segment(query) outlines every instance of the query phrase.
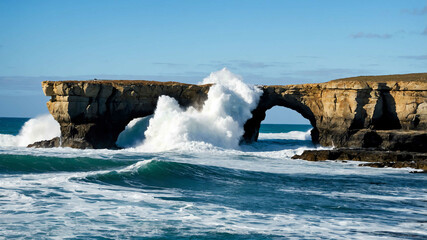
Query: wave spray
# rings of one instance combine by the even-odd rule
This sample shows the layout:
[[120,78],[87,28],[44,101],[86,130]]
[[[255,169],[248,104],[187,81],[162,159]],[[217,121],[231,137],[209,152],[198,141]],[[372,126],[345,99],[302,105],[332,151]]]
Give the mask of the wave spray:
[[167,96],[160,96],[157,105],[154,115],[149,121],[149,125],[145,133],[145,140],[135,148],[142,151],[165,151],[175,149],[194,149],[218,147],[225,148],[237,148],[241,137],[244,133],[243,126],[246,121],[252,116],[251,112],[257,105],[262,92],[258,87],[245,84],[240,76],[236,75],[225,68],[219,71],[214,72],[204,79],[201,84],[205,84],[214,83],[208,93],[208,97],[200,111],[191,106],[184,110],[175,99]]
[[15,146],[24,147],[30,144],[38,141],[47,140],[60,136],[60,124],[49,114],[45,114],[31,119],[26,122],[21,129],[18,135],[0,134],[0,146]]

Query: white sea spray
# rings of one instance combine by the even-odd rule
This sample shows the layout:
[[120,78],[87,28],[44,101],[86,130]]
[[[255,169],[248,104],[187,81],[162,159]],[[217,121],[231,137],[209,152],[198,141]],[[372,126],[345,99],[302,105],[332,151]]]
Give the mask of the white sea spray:
[[305,132],[301,131],[292,131],[284,133],[260,133],[259,135],[259,139],[277,139],[296,140],[311,140],[311,131],[312,129],[309,130]]
[[202,84],[214,83],[208,93],[208,97],[201,110],[191,107],[184,109],[180,106],[176,100],[167,96],[161,96],[158,101],[154,116],[150,120],[148,128],[145,134],[145,141],[137,147],[138,150],[145,151],[165,151],[173,149],[186,149],[219,147],[222,148],[238,148],[239,142],[244,132],[243,125],[252,115],[251,111],[256,107],[262,92],[258,87],[245,84],[240,76],[236,75],[225,68],[219,71],[211,73],[208,77],[203,80]]
[[60,128],[59,123],[49,114],[45,114],[31,119],[26,122],[21,129],[18,135],[14,136],[9,134],[0,134],[0,146],[16,146],[21,147],[39,141],[45,140],[49,140],[55,137],[60,137]]

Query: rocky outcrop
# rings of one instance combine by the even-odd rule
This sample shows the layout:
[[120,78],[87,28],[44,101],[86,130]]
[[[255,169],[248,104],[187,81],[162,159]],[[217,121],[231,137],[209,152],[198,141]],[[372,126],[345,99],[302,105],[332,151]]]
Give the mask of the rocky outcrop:
[[300,155],[296,155],[291,158],[296,159],[301,159],[309,161],[344,160],[361,161],[369,163],[360,164],[360,166],[381,167],[406,168],[408,167],[427,171],[427,153],[386,151],[381,151],[369,149],[333,149],[331,150],[306,150]]
[[257,139],[260,123],[265,117],[265,112],[275,106],[282,106],[293,109],[309,120],[313,126],[312,137],[313,141],[325,146],[374,148],[390,150],[396,150],[427,151],[427,74],[409,74],[405,75],[399,75],[364,77],[359,77],[336,80],[324,83],[280,86],[263,86],[264,93],[258,106],[253,112],[253,118],[246,123],[244,139],[249,142]]
[[199,109],[207,97],[210,85],[194,85],[172,82],[132,81],[97,81],[62,81],[56,82],[50,81],[46,81],[42,83],[43,90],[46,96],[51,96],[50,100],[47,104],[49,111],[60,124],[61,132],[61,140],[54,139],[50,142],[43,141],[32,146],[58,146],[78,148],[116,148],[115,143],[119,134],[123,131],[128,123],[135,118],[147,116],[153,114],[156,107],[158,97],[162,95],[167,95],[174,98],[183,106],[187,106],[191,105]]
[[[313,126],[312,135],[313,141],[325,146],[348,147],[372,147],[380,149],[426,151],[427,147],[427,74],[399,75],[349,78],[331,81],[326,83],[277,86],[261,86],[264,92],[257,107],[253,112],[253,116],[244,126],[245,131],[242,140],[248,142],[257,141],[259,128],[267,110],[275,106],[281,106],[293,109],[309,120]],[[59,145],[78,148],[114,148],[118,135],[132,119],[153,114],[159,95],[167,95],[173,97],[183,106],[194,106],[199,109],[206,98],[210,85],[194,85],[171,82],[125,81],[64,81],[58,82],[46,81],[42,83],[44,94],[51,97],[47,105],[50,112],[60,124],[62,134]],[[43,143],[43,146],[58,145],[54,143]]]

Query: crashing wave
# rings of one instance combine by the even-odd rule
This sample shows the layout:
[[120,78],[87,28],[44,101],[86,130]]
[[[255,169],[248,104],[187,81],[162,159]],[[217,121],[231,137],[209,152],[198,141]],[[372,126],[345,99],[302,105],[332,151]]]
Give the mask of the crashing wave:
[[20,131],[18,135],[0,134],[0,146],[17,146],[21,147],[38,141],[47,140],[60,136],[60,128],[59,124],[50,114],[46,114],[29,120],[24,124]]
[[219,71],[211,73],[208,77],[203,80],[202,84],[214,83],[208,93],[208,97],[200,111],[192,107],[183,109],[174,98],[163,96],[159,97],[156,110],[153,116],[149,121],[149,125],[144,134],[146,139],[135,148],[140,151],[165,151],[175,149],[220,147],[221,148],[238,148],[240,139],[244,132],[243,125],[252,115],[251,111],[256,107],[262,92],[260,89],[255,86],[245,84],[240,76],[234,74],[225,68]]

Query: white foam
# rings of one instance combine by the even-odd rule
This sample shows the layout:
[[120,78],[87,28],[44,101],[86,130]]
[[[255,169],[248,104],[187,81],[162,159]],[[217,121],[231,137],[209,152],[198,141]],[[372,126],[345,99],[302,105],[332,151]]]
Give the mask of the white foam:
[[130,172],[134,173],[137,172],[140,167],[145,166],[154,160],[143,160],[128,166],[122,169],[118,170],[118,172]]
[[60,127],[57,121],[49,114],[45,115],[42,115],[32,119],[28,120],[23,126],[17,136],[6,134],[0,134],[0,146],[26,146],[29,144],[39,141],[45,140],[49,140],[55,137],[60,137]]
[[311,129],[305,132],[301,131],[293,131],[285,133],[260,133],[259,135],[259,139],[274,139],[293,140],[311,140]]
[[17,136],[6,134],[0,134],[0,146],[5,147],[13,146],[17,146]]
[[[103,185],[78,181],[70,181],[71,178],[81,178],[98,172],[90,173],[69,173],[14,175],[0,179],[0,183],[3,189],[1,199],[8,204],[0,204],[0,210],[6,214],[0,221],[2,225],[2,234],[6,236],[15,236],[19,234],[47,232],[54,238],[76,237],[90,234],[113,233],[106,236],[118,238],[133,235],[148,237],[163,237],[164,229],[178,229],[180,234],[192,236],[207,232],[237,234],[259,234],[285,236],[292,238],[371,239],[393,239],[393,233],[397,233],[396,238],[409,237],[413,234],[427,235],[423,223],[411,219],[404,222],[400,214],[386,222],[374,214],[370,217],[364,218],[348,213],[337,214],[329,213],[318,215],[318,211],[286,211],[267,212],[237,208],[210,201],[193,202],[172,200],[186,197],[186,193],[170,189],[131,189],[115,185]],[[324,195],[329,197],[329,191],[314,191],[302,188],[289,188],[290,193],[301,192],[311,195]],[[414,192],[406,198],[392,199],[396,203],[407,200],[412,200],[415,195],[419,201],[426,195]],[[390,209],[379,206],[379,210],[406,211],[410,207],[403,205]],[[409,194],[410,189],[401,188],[402,194]],[[55,228],[51,227],[52,216],[55,216]],[[377,235],[382,233],[386,229],[385,235]],[[350,197],[359,199],[358,195]],[[360,201],[365,200],[363,195]],[[51,195],[57,197],[45,197]]]
[[233,74],[225,68],[217,72],[211,73],[208,77],[203,80],[202,84],[214,83],[208,93],[208,97],[200,111],[192,107],[186,109],[182,109],[176,100],[167,96],[163,96],[159,97],[156,110],[153,117],[149,122],[149,126],[145,134],[146,138],[143,143],[136,148],[141,151],[165,151],[174,149],[222,147],[223,148],[238,148],[240,139],[244,132],[243,125],[252,115],[251,111],[255,108],[262,93],[259,88],[245,84],[240,76]]

